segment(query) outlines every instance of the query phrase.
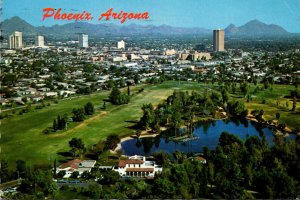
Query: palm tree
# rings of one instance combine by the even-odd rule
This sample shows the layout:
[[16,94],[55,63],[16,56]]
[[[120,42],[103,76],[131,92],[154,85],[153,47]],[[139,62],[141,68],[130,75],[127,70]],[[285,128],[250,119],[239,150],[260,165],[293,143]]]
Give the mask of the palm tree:
[[296,109],[297,102],[296,95],[294,95],[293,100],[293,104],[292,111],[295,111]]
[[137,130],[136,133],[137,138],[139,138],[141,135],[141,130]]

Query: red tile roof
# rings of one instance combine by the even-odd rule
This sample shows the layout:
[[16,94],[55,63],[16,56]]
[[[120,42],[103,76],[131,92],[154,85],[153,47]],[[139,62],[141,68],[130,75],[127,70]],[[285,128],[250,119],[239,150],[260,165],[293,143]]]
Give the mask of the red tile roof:
[[125,167],[127,163],[128,164],[142,164],[145,162],[143,160],[135,159],[129,159],[127,160],[121,160],[119,161],[119,165],[117,166],[121,167]]
[[126,165],[126,160],[120,160],[119,163],[119,165],[117,166],[121,167],[125,167]]
[[79,168],[79,164],[83,161],[82,160],[77,159],[73,160],[72,160],[68,162],[64,163],[58,167],[61,169],[64,169],[69,167],[74,169],[78,169]]
[[194,160],[201,161],[206,161],[206,159],[200,156],[198,156],[194,158],[196,159]]
[[127,161],[126,159],[126,164],[142,164],[145,162],[143,160],[135,159],[128,159]]

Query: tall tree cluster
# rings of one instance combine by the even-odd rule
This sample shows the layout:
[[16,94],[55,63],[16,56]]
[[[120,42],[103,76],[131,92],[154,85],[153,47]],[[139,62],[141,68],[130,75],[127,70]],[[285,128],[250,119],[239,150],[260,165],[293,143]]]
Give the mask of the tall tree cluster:
[[208,116],[214,117],[218,111],[220,107],[228,107],[228,111],[231,116],[244,118],[247,116],[248,112],[243,102],[238,101],[234,101],[228,102],[229,97],[227,91],[222,91],[221,93],[214,91],[201,94],[193,91],[190,95],[188,92],[180,91],[174,91],[172,95],[167,98],[167,100],[157,106],[155,110],[152,104],[146,104],[142,106],[143,114],[140,120],[140,126],[146,129],[150,128],[154,130],[158,130],[160,126],[168,126],[174,128],[180,127],[182,124],[186,124],[188,128],[191,127],[195,116],[205,117]]
[[126,94],[121,92],[117,87],[114,87],[111,92],[109,96],[109,99],[111,103],[117,105],[128,104],[130,100],[130,99],[129,95]]
[[57,117],[57,119],[54,119],[53,124],[53,129],[54,131],[58,130],[62,130],[66,128],[67,124],[68,117],[69,116],[65,115],[62,117],[61,118],[59,114]]
[[95,110],[93,104],[90,102],[88,102],[84,107],[80,108],[74,108],[72,112],[73,114],[73,121],[78,122],[84,121],[85,117],[85,115],[90,115],[94,114]]

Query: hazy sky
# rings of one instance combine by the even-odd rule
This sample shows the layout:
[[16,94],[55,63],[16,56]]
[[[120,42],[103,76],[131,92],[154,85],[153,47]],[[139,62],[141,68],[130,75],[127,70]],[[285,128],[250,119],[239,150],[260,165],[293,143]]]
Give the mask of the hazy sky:
[[[48,26],[56,24],[68,23],[65,21],[58,21],[47,19],[42,22],[43,9],[47,7],[57,8],[61,8],[66,12],[78,12],[87,11],[93,14],[94,18],[93,23],[103,23],[104,21],[98,22],[97,19],[101,13],[105,12],[110,8],[114,8],[114,11],[141,12],[149,11],[150,16],[150,20],[142,22],[138,20],[129,21],[126,23],[147,24],[159,25],[164,24],[181,27],[202,27],[211,29],[218,28],[224,28],[231,23],[240,26],[253,19],[257,19],[268,24],[276,24],[281,26],[291,32],[300,32],[300,0],[3,0],[3,18],[6,19],[17,15],[33,25],[43,25]],[[111,20],[108,22],[117,23],[121,22]]]

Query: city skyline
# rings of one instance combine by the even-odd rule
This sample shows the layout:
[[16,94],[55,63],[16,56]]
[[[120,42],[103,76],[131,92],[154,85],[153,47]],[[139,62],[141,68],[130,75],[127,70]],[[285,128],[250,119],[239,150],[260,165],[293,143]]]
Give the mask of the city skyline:
[[[57,8],[61,8],[66,12],[81,12],[86,11],[92,13],[95,18],[98,18],[100,14],[106,12],[109,8],[113,8],[117,12],[122,10],[125,12],[149,12],[150,17],[149,20],[135,20],[126,22],[127,25],[133,23],[144,25],[160,25],[164,24],[179,27],[201,27],[209,29],[224,28],[230,24],[234,24],[239,27],[248,21],[255,19],[262,21],[267,24],[276,24],[281,26],[290,32],[300,32],[300,12],[298,12],[300,5],[300,1],[296,0],[267,0],[262,2],[257,0],[247,1],[228,0],[226,1],[215,0],[209,1],[200,0],[196,2],[190,0],[183,2],[183,0],[162,0],[155,2],[148,0],[143,0],[137,1],[133,0],[121,1],[114,0],[110,1],[106,0],[100,1],[89,0],[89,2],[85,1],[78,2],[63,0],[59,1],[45,0],[38,2],[31,0],[25,0],[21,5],[16,2],[6,1],[3,2],[3,19],[8,19],[14,16],[18,16],[35,26],[51,26],[57,24],[65,24],[73,21],[60,21],[49,19],[42,21],[42,10],[47,7]],[[96,19],[87,22],[96,24],[102,23]],[[106,22],[119,24],[119,21],[110,20]],[[172,8],[168,5],[172,4]]]

